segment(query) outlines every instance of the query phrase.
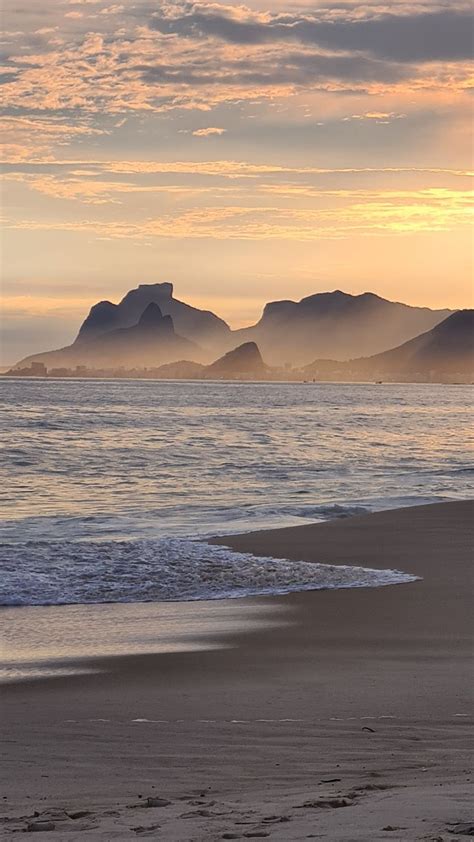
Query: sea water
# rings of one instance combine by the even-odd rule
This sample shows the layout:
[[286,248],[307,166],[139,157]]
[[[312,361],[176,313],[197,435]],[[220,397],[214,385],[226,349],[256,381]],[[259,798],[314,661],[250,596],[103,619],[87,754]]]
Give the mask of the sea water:
[[471,390],[470,386],[198,382],[15,379],[1,381],[2,484],[2,531],[0,604],[12,606],[192,600],[279,593],[306,589],[371,586],[411,581],[410,572],[308,564],[243,555],[204,542],[211,535],[298,524],[401,506],[470,497],[473,471],[470,443]]

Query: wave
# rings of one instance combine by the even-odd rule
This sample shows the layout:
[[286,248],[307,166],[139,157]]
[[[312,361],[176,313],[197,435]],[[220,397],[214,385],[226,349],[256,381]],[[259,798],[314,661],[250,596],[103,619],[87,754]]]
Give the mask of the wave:
[[413,582],[418,577],[400,571],[296,562],[233,552],[228,548],[197,541],[174,538],[151,540],[109,541],[96,542],[46,541],[6,544],[0,548],[0,565],[3,571],[3,580],[0,586],[0,605],[10,606],[205,600],[290,593],[295,591],[380,586]]
[[366,514],[373,510],[367,505],[350,504],[344,505],[334,503],[323,505],[310,505],[294,506],[288,509],[288,513],[296,517],[307,518],[317,520],[325,520],[343,518]]

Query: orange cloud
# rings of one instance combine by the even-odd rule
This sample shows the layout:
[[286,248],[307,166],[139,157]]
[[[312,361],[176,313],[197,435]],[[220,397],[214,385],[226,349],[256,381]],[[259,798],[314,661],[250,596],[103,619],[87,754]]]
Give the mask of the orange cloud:
[[225,133],[227,130],[223,128],[213,127],[206,127],[208,128],[203,128],[195,130],[192,133],[193,136],[200,137],[219,136]]
[[[144,240],[158,238],[188,239],[193,238],[265,240],[269,239],[296,240],[343,239],[356,233],[361,236],[393,235],[454,230],[472,224],[471,195],[464,191],[435,190],[396,192],[392,195],[389,191],[364,196],[362,192],[340,191],[336,198],[343,199],[335,207],[327,203],[317,207],[223,205],[191,208],[133,222],[123,221],[79,220],[72,222],[23,220],[7,222],[6,226],[20,229],[89,232],[101,237]],[[333,192],[329,197],[323,193],[319,199],[334,199]]]

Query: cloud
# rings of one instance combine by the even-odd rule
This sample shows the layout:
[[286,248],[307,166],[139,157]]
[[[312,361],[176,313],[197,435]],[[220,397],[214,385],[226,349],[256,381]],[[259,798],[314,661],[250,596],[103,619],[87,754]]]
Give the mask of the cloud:
[[102,136],[107,130],[88,125],[84,122],[78,121],[74,123],[69,122],[65,119],[51,118],[47,119],[45,115],[41,117],[15,116],[5,116],[2,122],[3,149],[4,159],[11,162],[25,161],[44,156],[48,158],[54,149],[70,143],[72,139]]
[[[268,89],[283,88],[296,85],[305,87],[324,86],[329,80],[342,82],[342,86],[354,88],[374,82],[394,84],[411,76],[406,67],[361,56],[326,55],[306,50],[300,53],[293,52],[286,54],[258,50],[242,57],[235,53],[230,56],[221,55],[217,61],[215,55],[187,62],[181,65],[159,63],[134,65],[133,70],[139,71],[145,83],[171,86],[182,85],[199,87],[214,85],[221,89],[228,87],[230,95],[238,88],[255,90],[255,86]],[[412,76],[417,74],[411,69]]]
[[5,182],[22,184],[37,192],[54,199],[73,200],[92,205],[122,204],[126,198],[132,194],[166,195],[178,198],[188,198],[199,195],[211,194],[215,198],[228,192],[238,193],[238,188],[207,186],[209,187],[177,184],[141,184],[91,178],[97,175],[94,171],[74,171],[68,176],[63,175],[55,176],[50,174],[36,175],[21,173],[8,173],[4,175]]
[[[456,8],[426,12],[425,6],[395,5],[396,13],[389,13],[384,6],[331,5],[310,12],[261,13],[239,6],[205,3],[169,2],[151,17],[148,4],[67,4],[56,14],[47,9],[40,24],[34,15],[29,30],[4,46],[6,56],[2,76],[6,105],[10,110],[71,112],[79,116],[93,115],[96,119],[146,113],[165,114],[179,110],[209,111],[225,104],[274,102],[277,97],[288,100],[296,95],[321,92],[381,96],[392,92],[404,96],[421,91],[445,90],[450,93],[464,90],[468,83],[467,12]],[[87,17],[91,8],[95,17]]]
[[[309,171],[287,170],[275,171],[263,168],[261,172],[252,179],[232,179],[230,184],[224,185],[209,184],[149,183],[143,184],[140,172],[133,181],[109,177],[104,169],[101,176],[94,170],[74,170],[67,174],[36,174],[21,172],[12,172],[5,175],[6,182],[23,184],[33,190],[55,199],[80,201],[86,204],[121,204],[125,196],[132,194],[144,194],[184,199],[188,202],[199,197],[201,201],[214,201],[218,198],[229,203],[256,201],[267,201],[269,196],[287,201],[307,197],[319,202],[357,200],[363,202],[386,201],[393,202],[444,202],[467,206],[472,195],[469,189],[427,186],[420,188],[391,188],[382,185],[363,187],[350,187],[347,183],[350,171],[340,173],[333,171],[331,175],[344,175],[344,187],[325,186],[323,181],[316,182],[314,176],[326,174]],[[351,173],[368,177],[374,175],[371,170]],[[423,170],[426,184],[430,180]]]
[[168,162],[134,161],[114,161],[99,163],[105,171],[117,173],[177,173],[223,177],[232,179],[239,178],[253,178],[263,175],[300,174],[305,175],[340,174],[344,175],[348,174],[389,173],[397,174],[408,173],[437,173],[445,175],[466,176],[472,175],[471,171],[464,169],[433,167],[319,167],[305,165],[297,166],[253,163],[247,161],[216,160],[212,161],[176,161]]
[[371,112],[366,112],[362,114],[353,114],[343,118],[343,122],[358,121],[374,121],[378,124],[383,124],[385,125],[390,123],[394,120],[406,119],[407,115],[403,113],[391,112],[384,112],[375,111]]
[[15,168],[16,162],[6,158],[5,165],[10,167],[11,172],[31,173],[44,172],[49,169],[64,175],[59,175],[64,178],[71,169],[80,169],[80,174],[88,176],[108,173],[127,176],[174,175],[185,175],[234,180],[241,179],[254,179],[262,177],[297,175],[309,178],[316,175],[340,176],[389,175],[437,175],[447,178],[471,178],[474,174],[472,170],[464,168],[409,166],[321,167],[308,165],[294,166],[274,163],[264,164],[232,159],[203,161],[181,160],[171,161],[64,159],[56,161],[52,159],[33,159],[27,164],[21,164],[21,171]]
[[[276,240],[312,241],[322,239],[344,239],[356,235],[360,237],[394,236],[447,231],[471,225],[470,205],[472,197],[469,191],[430,188],[423,190],[368,190],[314,191],[310,197],[314,202],[304,207],[290,201],[301,197],[287,190],[282,196],[272,195],[273,204],[259,203],[254,194],[252,204],[225,204],[179,208],[132,222],[128,219],[120,220],[87,219],[68,221],[62,219],[42,221],[23,219],[6,221],[5,227],[34,231],[78,232],[108,239],[150,241],[157,239]],[[274,203],[281,198],[285,200],[284,204]]]
[[208,127],[206,128],[201,128],[193,131],[192,134],[193,136],[200,137],[219,136],[225,133],[227,130],[223,128],[213,127]]
[[371,17],[341,17],[325,20],[323,16],[307,15],[256,13],[242,7],[233,7],[211,3],[189,3],[169,5],[165,13],[155,12],[149,25],[165,35],[176,35],[192,38],[214,37],[235,44],[257,45],[272,42],[298,42],[332,50],[365,52],[378,58],[400,62],[451,61],[471,59],[472,53],[472,18],[468,11],[450,10],[405,14],[375,14]]

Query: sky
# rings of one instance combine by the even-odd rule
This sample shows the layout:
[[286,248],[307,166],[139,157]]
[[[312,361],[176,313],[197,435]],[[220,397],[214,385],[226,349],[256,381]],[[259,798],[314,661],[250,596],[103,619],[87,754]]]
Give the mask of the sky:
[[472,231],[470,224],[472,20],[470,4],[461,0],[336,1],[253,0],[248,4],[209,2],[118,2],[99,0],[4,0],[1,81],[4,107],[2,135],[5,142],[2,269],[2,364],[8,365],[28,353],[69,344],[93,302],[104,299],[117,301],[136,284],[173,281],[177,297],[217,312],[235,328],[257,321],[265,302],[339,288],[354,294],[370,290],[391,299],[435,308],[472,306]]

